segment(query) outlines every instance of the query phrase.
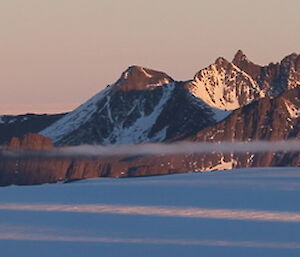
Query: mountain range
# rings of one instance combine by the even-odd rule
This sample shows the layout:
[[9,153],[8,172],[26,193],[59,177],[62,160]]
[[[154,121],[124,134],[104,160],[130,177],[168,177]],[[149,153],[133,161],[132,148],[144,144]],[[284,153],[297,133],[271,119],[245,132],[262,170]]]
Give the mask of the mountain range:
[[[117,144],[135,144],[149,142],[160,142],[169,143],[177,141],[204,142],[271,140],[299,139],[300,95],[300,56],[294,53],[285,57],[280,63],[272,63],[266,66],[260,66],[250,61],[240,49],[231,62],[221,57],[209,66],[200,70],[190,81],[176,81],[165,73],[138,66],[130,66],[115,83],[110,85],[70,113],[51,115],[38,115],[32,114],[13,116],[0,116],[0,141],[4,149],[14,150],[23,149],[51,149],[55,146],[61,147],[88,144],[106,145]],[[235,153],[228,154],[209,153],[165,156],[125,156],[95,160],[8,160],[1,158],[0,163],[0,184],[30,184],[78,179],[89,177],[106,176],[120,177],[165,174],[182,172],[230,169],[238,167],[279,166],[300,166],[300,156],[296,153],[249,153],[245,154]]]

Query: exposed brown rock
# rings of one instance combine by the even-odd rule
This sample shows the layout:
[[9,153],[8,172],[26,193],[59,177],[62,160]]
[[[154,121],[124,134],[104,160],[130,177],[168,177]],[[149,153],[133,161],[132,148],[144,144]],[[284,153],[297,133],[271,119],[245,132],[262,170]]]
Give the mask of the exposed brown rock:
[[[6,159],[0,158],[0,185],[4,185],[17,184],[22,185],[46,183],[55,182],[66,179],[66,171],[70,165],[70,161],[66,160],[42,160],[35,158],[30,160],[21,158],[16,160],[10,159]],[[12,151],[29,150],[31,151],[50,150],[54,148],[50,139],[40,135],[36,134],[28,134],[21,138],[14,138],[7,144],[6,150]]]
[[25,135],[21,138],[17,138],[17,137],[12,138],[7,147],[9,151],[10,150],[21,150],[19,149],[26,150],[49,150],[53,148],[52,140],[48,138],[38,134],[34,134],[30,133]]
[[245,54],[240,50],[236,54],[233,60],[233,64],[234,64],[242,70],[248,74],[259,84],[260,88],[266,92],[266,95],[274,96],[279,94],[283,92],[287,89],[291,89],[299,85],[300,85],[300,77],[299,62],[300,56],[294,53],[285,57],[280,63],[271,63],[266,66],[261,66],[249,61]]
[[260,75],[262,67],[258,65],[253,63],[254,62],[249,61],[245,54],[240,50],[238,50],[238,51],[235,55],[233,60],[232,63],[248,74],[255,80],[257,81]]
[[126,91],[131,90],[150,90],[158,86],[174,81],[172,78],[165,73],[142,67],[134,65],[135,66],[131,66],[124,72],[123,73],[121,77],[116,84],[116,85],[114,89],[117,90],[122,90]]

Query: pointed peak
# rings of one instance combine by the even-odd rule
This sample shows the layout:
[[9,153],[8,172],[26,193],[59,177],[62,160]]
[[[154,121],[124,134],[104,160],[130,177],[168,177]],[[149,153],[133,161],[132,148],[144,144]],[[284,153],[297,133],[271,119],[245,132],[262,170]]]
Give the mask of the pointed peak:
[[237,66],[239,66],[240,63],[246,60],[248,60],[246,55],[244,54],[242,50],[238,50],[233,59],[232,63],[236,65]]
[[256,64],[250,61],[247,57],[243,52],[242,50],[238,50],[233,59],[232,63],[240,69],[245,72],[249,75],[255,80],[257,80],[261,72],[262,66]]
[[225,72],[223,71],[232,68],[233,66],[228,60],[223,57],[218,57],[213,64],[209,65],[209,66],[198,71],[194,76],[193,80],[197,80],[198,78],[202,76],[202,74],[206,72],[207,70],[211,70],[216,69],[220,72]]
[[237,55],[241,56],[245,55],[243,51],[240,49],[239,49],[235,55]]

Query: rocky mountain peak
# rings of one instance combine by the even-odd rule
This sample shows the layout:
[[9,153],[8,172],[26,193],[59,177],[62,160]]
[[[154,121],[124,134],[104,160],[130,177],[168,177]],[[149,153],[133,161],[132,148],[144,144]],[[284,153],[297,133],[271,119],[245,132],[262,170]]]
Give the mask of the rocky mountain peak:
[[156,87],[156,86],[160,86],[175,81],[169,76],[163,72],[157,71],[139,66],[135,65],[131,66],[127,69],[127,70],[123,72],[120,78],[117,82],[116,85],[117,89],[124,90],[124,91],[131,90],[150,90]]
[[[224,110],[233,110],[249,103],[258,97],[263,96],[261,91],[256,82],[252,78],[252,77],[234,64],[221,57],[216,59],[215,63],[201,70],[195,75],[194,79],[186,84],[186,87],[196,96],[212,107]],[[243,60],[247,60],[244,54],[240,51],[236,54],[240,56],[235,59]]]
[[285,88],[290,89],[294,88],[300,85],[300,55],[296,54],[297,53],[292,53],[284,58],[278,65],[279,67],[279,73],[277,81],[277,87],[279,87],[280,89],[280,84],[284,86],[281,86],[281,92],[284,91]]
[[232,63],[234,63],[237,67],[238,65],[238,64],[246,60],[248,60],[246,55],[244,54],[242,50],[238,50],[233,59]]
[[246,55],[241,51],[243,50],[238,50],[233,59],[232,63],[243,71],[247,73],[249,75],[255,80],[257,81],[261,73],[261,68],[263,68],[259,65],[255,64],[248,59]]

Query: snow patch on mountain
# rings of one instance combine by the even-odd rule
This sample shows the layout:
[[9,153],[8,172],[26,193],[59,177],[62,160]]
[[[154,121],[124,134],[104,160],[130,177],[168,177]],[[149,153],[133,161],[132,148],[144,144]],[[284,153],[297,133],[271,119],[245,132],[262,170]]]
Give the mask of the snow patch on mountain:
[[51,138],[54,142],[58,141],[66,135],[70,133],[78,128],[83,124],[88,121],[93,114],[98,110],[97,103],[107,96],[110,91],[110,85],[102,91],[80,106],[72,112],[60,119],[49,127],[39,133],[43,135]]
[[141,68],[141,71],[144,73],[146,77],[150,78],[154,77],[143,68]]
[[[193,81],[190,82],[190,90],[193,94],[201,99],[212,107],[224,110],[232,110],[237,109],[246,104],[256,99],[256,94],[260,98],[265,96],[265,93],[261,90],[256,82],[246,73],[233,64],[226,61],[225,59],[219,58],[220,60],[216,63],[198,72]],[[244,95],[243,104],[240,99]]]
[[0,117],[0,124],[12,124],[18,122],[23,122],[29,119],[28,118],[26,115],[3,115],[1,116]]
[[229,116],[232,112],[232,110],[225,110],[213,107],[206,103],[205,101],[198,97],[193,94],[190,95],[192,96],[191,100],[193,103],[199,106],[199,109],[205,109],[212,114],[212,118],[213,118],[215,122],[219,122],[223,120]]
[[223,120],[229,116],[232,112],[233,111],[224,110],[215,108],[211,108],[211,109],[214,114],[214,116],[213,117],[216,122],[219,122]]
[[216,165],[212,167],[205,169],[205,171],[210,171],[225,170],[229,170],[233,169],[236,165],[237,164],[236,160],[232,159],[229,161],[225,161],[225,159],[223,155],[222,157],[219,164]]
[[[160,131],[156,133],[153,137],[149,137],[149,133],[163,109],[172,95],[172,93],[175,88],[174,83],[171,83],[164,86],[162,91],[162,95],[160,100],[151,113],[148,115],[142,112],[141,117],[136,120],[130,127],[124,127],[123,124],[118,126],[114,126],[113,130],[109,137],[105,139],[104,144],[109,144],[113,142],[117,144],[125,144],[145,142],[156,141],[161,141],[166,138],[167,126]],[[132,110],[136,108],[135,104],[132,108]]]

